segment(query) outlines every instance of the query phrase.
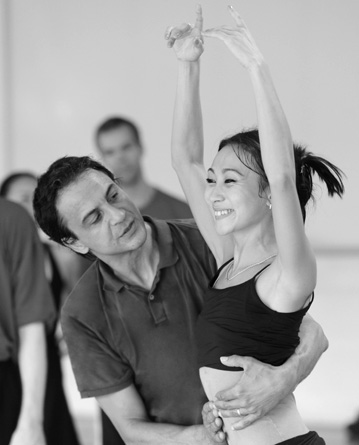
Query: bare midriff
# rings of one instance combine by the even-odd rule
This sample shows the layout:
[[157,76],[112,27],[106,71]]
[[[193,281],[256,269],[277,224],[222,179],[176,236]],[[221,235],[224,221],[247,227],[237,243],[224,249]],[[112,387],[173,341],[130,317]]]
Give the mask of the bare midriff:
[[[274,445],[291,438],[308,433],[308,429],[304,423],[297,409],[294,396],[291,394],[284,399],[273,409],[260,419],[256,421],[251,425],[241,430],[232,430],[232,425],[239,421],[239,417],[223,418],[225,431],[229,445]],[[217,393],[222,390],[227,389],[233,386],[243,377],[243,371],[227,371],[206,367],[200,367],[200,377],[207,396],[210,401],[215,401]]]

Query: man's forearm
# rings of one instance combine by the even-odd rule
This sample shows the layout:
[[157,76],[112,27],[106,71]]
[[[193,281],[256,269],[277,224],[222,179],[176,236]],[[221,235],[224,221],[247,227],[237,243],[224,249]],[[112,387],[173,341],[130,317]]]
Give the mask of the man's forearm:
[[167,423],[158,423],[151,421],[148,415],[147,410],[139,393],[133,384],[122,390],[109,394],[96,397],[97,401],[109,418],[127,445],[135,444],[148,445],[183,445],[187,444],[211,445],[216,442],[212,442],[206,428],[202,425],[185,426]]
[[284,366],[291,369],[291,375],[293,375],[293,382],[292,380],[293,389],[309,375],[314,368],[322,354],[325,352],[328,347],[328,341],[321,327],[308,313],[303,319],[300,331],[300,343],[295,352],[287,361]]
[[115,426],[121,436],[127,445],[170,445],[212,445],[216,442],[212,442],[207,434],[203,425],[195,425],[186,427],[177,425],[160,423],[138,420],[127,420],[125,427],[122,422],[121,426],[115,424]]

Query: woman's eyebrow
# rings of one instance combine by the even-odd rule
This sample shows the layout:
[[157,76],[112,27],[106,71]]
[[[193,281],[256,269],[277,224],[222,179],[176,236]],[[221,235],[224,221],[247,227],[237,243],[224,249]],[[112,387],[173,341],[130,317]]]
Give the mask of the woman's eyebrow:
[[[243,176],[243,172],[242,174],[239,170],[231,168],[224,168],[223,170],[222,168],[222,173],[231,172],[237,173],[238,174],[242,176]],[[214,170],[212,169],[214,168],[210,168],[206,171],[208,172],[212,172],[211,173],[215,174]]]
[[239,170],[231,168],[226,168],[222,170],[223,173],[230,172],[234,172],[240,175],[242,175],[242,174]]

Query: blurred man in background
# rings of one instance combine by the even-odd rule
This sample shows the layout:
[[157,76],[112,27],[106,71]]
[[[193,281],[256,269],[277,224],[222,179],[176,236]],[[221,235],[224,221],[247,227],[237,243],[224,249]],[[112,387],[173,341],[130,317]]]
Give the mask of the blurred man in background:
[[142,214],[161,219],[180,219],[193,218],[188,205],[184,202],[152,186],[145,180],[142,169],[142,160],[144,151],[139,131],[136,125],[132,122],[122,117],[115,116],[108,119],[99,125],[96,131],[95,138],[96,145],[104,163],[114,174],[119,180],[123,189]]

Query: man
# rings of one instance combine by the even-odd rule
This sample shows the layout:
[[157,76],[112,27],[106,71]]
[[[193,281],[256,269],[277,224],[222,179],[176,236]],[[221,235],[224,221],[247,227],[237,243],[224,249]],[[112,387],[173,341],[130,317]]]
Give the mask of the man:
[[103,122],[96,130],[95,139],[96,146],[101,156],[104,163],[114,174],[121,182],[121,186],[142,214],[161,219],[178,219],[191,218],[192,215],[188,205],[184,202],[150,185],[144,178],[141,164],[144,150],[139,131],[136,125],[132,122],[122,117],[111,117]]
[[[66,302],[62,314],[62,325],[78,387],[83,397],[94,396],[107,414],[126,443],[163,444],[208,444],[224,442],[207,404],[204,410],[205,425],[201,425],[201,409],[206,400],[200,383],[196,361],[194,324],[202,305],[202,292],[215,270],[214,259],[194,223],[188,220],[167,222],[143,218],[139,211],[105,167],[87,157],[69,157],[58,160],[40,177],[34,198],[35,216],[40,226],[53,240],[69,247],[78,253],[97,257]],[[240,383],[218,395],[216,405],[222,416],[238,417],[237,427],[243,428],[267,412],[294,388],[310,371],[327,345],[319,326],[307,318],[301,336],[301,344],[294,355],[282,366],[276,368],[262,364],[251,358],[232,357],[227,360],[229,366],[242,366],[244,371]]]
[[50,327],[54,319],[53,299],[44,272],[44,263],[42,247],[38,238],[35,226],[27,212],[19,206],[0,198],[0,361],[0,444],[5,445],[45,445],[43,426],[45,381],[46,383],[46,349],[45,326]]
[[[121,181],[121,186],[143,215],[161,219],[183,219],[192,217],[191,211],[186,203],[148,184],[143,175],[142,167],[143,147],[138,127],[131,121],[122,117],[115,116],[107,119],[98,126],[95,135],[95,143],[104,163],[114,174]],[[123,443],[112,423],[103,411],[101,411],[102,435],[102,441],[103,445],[122,445]]]

